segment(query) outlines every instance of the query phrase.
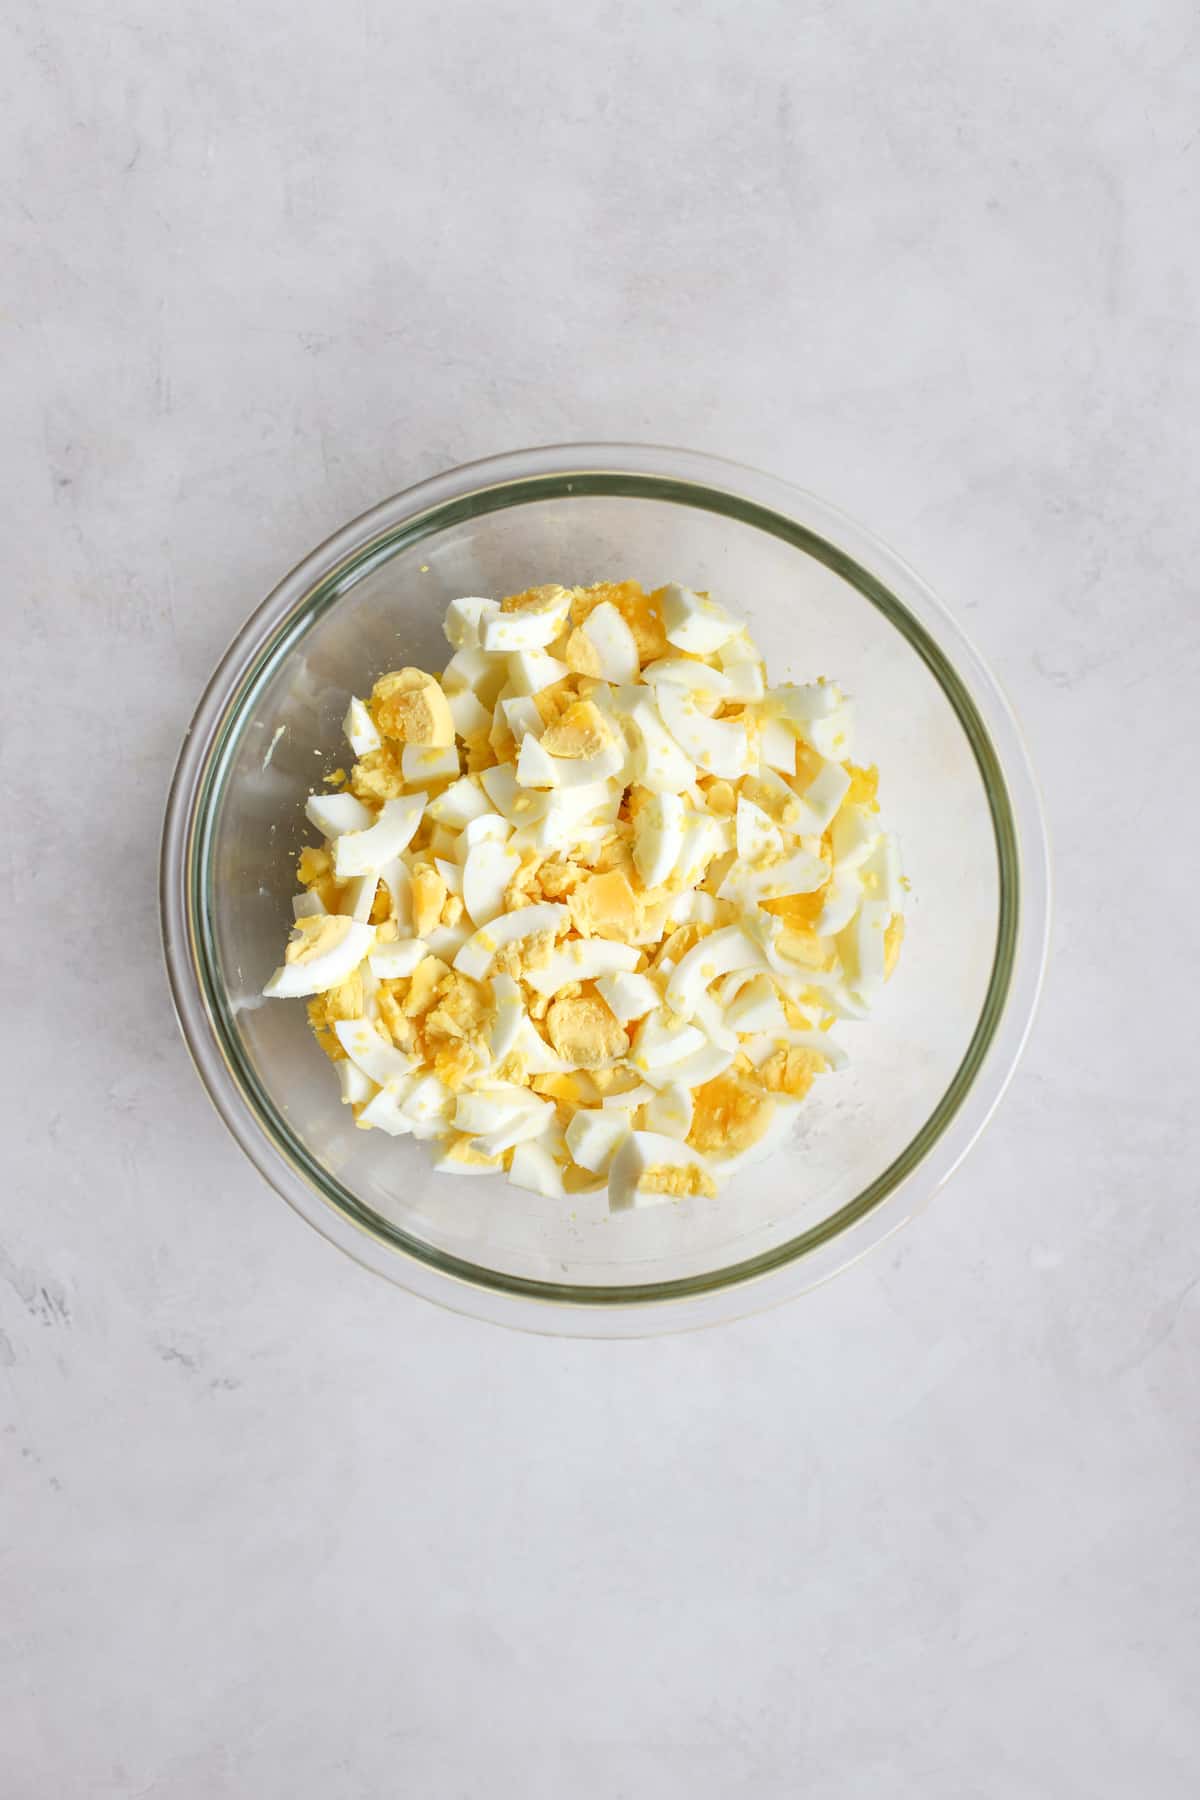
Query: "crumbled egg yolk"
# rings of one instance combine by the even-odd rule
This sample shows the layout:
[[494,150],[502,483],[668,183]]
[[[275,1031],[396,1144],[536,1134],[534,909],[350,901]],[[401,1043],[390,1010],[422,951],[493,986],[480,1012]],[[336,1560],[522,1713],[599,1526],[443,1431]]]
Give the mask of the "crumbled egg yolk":
[[[852,718],[842,691],[826,681],[771,689],[748,632],[709,595],[618,580],[575,589],[547,583],[503,598],[454,601],[446,621],[454,655],[444,677],[408,666],[384,673],[353,709],[356,761],[323,777],[327,799],[308,808],[325,841],[301,850],[296,869],[304,893],[281,972],[302,995],[317,1043],[339,1067],[357,1125],[439,1139],[438,1168],[519,1176],[527,1142],[558,1168],[562,1193],[581,1196],[608,1182],[613,1209],[631,1204],[619,1182],[634,1180],[639,1204],[713,1197],[726,1159],[775,1144],[780,1123],[840,1056],[828,1035],[840,1016],[858,1017],[895,969],[903,942],[906,881],[879,815],[879,769],[850,761]],[[659,1131],[686,1133],[686,1156],[675,1155]],[[344,968],[346,948],[366,943],[361,962]],[[517,772],[522,742],[531,731],[538,743]]]

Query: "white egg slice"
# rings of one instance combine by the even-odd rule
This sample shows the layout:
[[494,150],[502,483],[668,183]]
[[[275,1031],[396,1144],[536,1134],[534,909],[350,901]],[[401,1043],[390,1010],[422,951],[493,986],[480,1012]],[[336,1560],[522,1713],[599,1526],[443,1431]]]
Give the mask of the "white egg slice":
[[489,1048],[493,1064],[498,1065],[508,1057],[514,1047],[521,1024],[526,1015],[524,1000],[520,986],[512,977],[499,972],[492,978],[492,992],[495,1011],[489,1033]]
[[819,936],[834,936],[849,924],[858,908],[863,894],[862,880],[857,870],[837,867],[825,893],[823,908],[812,927]]
[[325,913],[326,909],[318,894],[311,890],[305,890],[293,896],[292,903],[293,920],[298,920],[304,917],[317,916]]
[[788,724],[782,718],[767,716],[759,720],[759,754],[761,763],[771,769],[790,775],[794,775],[796,764],[796,737]]
[[487,732],[490,728],[492,715],[471,688],[465,687],[452,691],[446,691],[447,703],[457,737],[464,738]]
[[459,752],[454,744],[441,747],[405,744],[401,753],[402,772],[405,782],[429,784],[445,781],[456,781],[460,773]]
[[394,1046],[375,1025],[364,1019],[337,1021],[334,1026],[335,1034],[347,1057],[366,1075],[380,1086],[403,1079],[413,1072],[414,1065],[412,1059]]
[[448,699],[453,693],[465,690],[473,692],[482,705],[489,709],[493,706],[508,674],[504,657],[490,655],[481,648],[465,648],[455,652],[442,672],[441,685]]
[[426,811],[430,818],[453,829],[461,830],[474,821],[489,814],[489,803],[477,779],[471,776],[464,776],[454,781],[428,804]]
[[633,852],[634,863],[645,887],[657,887],[666,881],[678,862],[682,848],[685,811],[682,798],[676,794],[651,792],[637,812],[634,831]]
[[742,1041],[742,1053],[757,1069],[779,1050],[794,1046],[810,1051],[820,1056],[831,1070],[843,1069],[847,1061],[846,1053],[828,1032],[802,1030],[786,1025],[783,1029],[749,1037]]
[[509,1184],[553,1200],[565,1199],[562,1171],[548,1150],[538,1141],[527,1141],[516,1145],[508,1173]]
[[828,829],[844,800],[850,786],[850,776],[839,762],[823,761],[820,770],[797,797],[798,807],[793,828],[799,835],[820,836]]
[[715,600],[672,582],[666,588],[663,597],[663,615],[667,639],[677,647],[693,654],[706,656],[718,650],[741,630],[740,625]]
[[852,992],[867,999],[882,987],[885,976],[885,932],[891,916],[891,909],[886,901],[866,900],[861,905],[855,918],[839,935],[837,940],[847,984]]
[[512,696],[503,698],[498,703],[514,740],[519,745],[525,736],[531,733],[539,738],[543,729],[543,722],[535,701],[527,696]]
[[706,1042],[703,1031],[693,1025],[677,1020],[668,1023],[660,1009],[645,1017],[638,1029],[629,1061],[633,1068],[647,1077],[672,1067],[703,1048]]
[[[555,1109],[551,1103],[543,1100],[526,1089],[519,1089],[524,1098],[521,1104],[497,1100],[493,1103],[485,1092],[460,1098],[455,1114],[456,1128],[467,1131],[474,1139],[475,1147],[485,1156],[497,1156],[518,1144],[541,1136],[555,1120]],[[457,1122],[463,1115],[479,1122],[490,1115],[492,1122],[461,1125]],[[471,1102],[464,1114],[464,1101]]]
[[570,672],[565,663],[541,650],[513,652],[507,659],[508,680],[514,694],[531,696],[567,677]]
[[802,849],[798,849],[770,864],[736,865],[722,881],[717,897],[749,907],[767,900],[775,900],[816,891],[829,879],[829,867],[820,857]]
[[521,743],[516,766],[516,779],[523,788],[546,789],[570,789],[589,786],[620,774],[625,766],[626,752],[623,744],[614,737],[590,756],[578,758],[557,757],[547,752],[537,738],[528,736]]
[[352,879],[345,884],[342,896],[341,910],[359,922],[366,922],[369,918],[378,884],[377,872]]
[[844,699],[831,713],[812,721],[800,729],[800,734],[817,753],[832,761],[844,761],[852,755],[854,738],[854,707],[850,700]]
[[343,731],[356,757],[361,758],[380,748],[382,740],[367,708],[360,698],[352,697],[343,722]]
[[364,1105],[379,1091],[378,1085],[347,1057],[343,1057],[335,1065],[342,1103]]
[[307,997],[325,992],[341,984],[365,958],[375,940],[374,927],[342,915],[328,917],[317,947],[302,951],[294,961],[286,962],[275,970],[263,989],[264,996],[284,998]]
[[454,650],[480,648],[482,623],[500,612],[500,605],[496,600],[487,597],[465,596],[451,601],[447,608],[443,627],[446,638]]
[[691,1128],[694,1114],[694,1100],[690,1089],[678,1083],[672,1083],[658,1091],[644,1106],[643,1123],[645,1131],[657,1133],[679,1140],[685,1140]]
[[453,1129],[469,1135],[490,1131],[502,1125],[516,1112],[543,1107],[545,1103],[527,1088],[515,1083],[496,1081],[481,1086],[472,1092],[459,1094],[452,1117]]
[[605,1175],[616,1152],[630,1132],[629,1117],[619,1112],[606,1112],[593,1109],[581,1109],[575,1113],[566,1127],[565,1141],[572,1160],[579,1166],[595,1174]]
[[[412,1135],[415,1123],[403,1110],[404,1101],[416,1082],[410,1076],[404,1081],[377,1089],[358,1117],[357,1122],[360,1126],[378,1129],[393,1137]],[[347,1063],[340,1063],[339,1067],[354,1067]]]
[[646,1081],[658,1088],[672,1082],[693,1089],[713,1079],[728,1069],[738,1052],[706,1041],[703,1046],[681,1061],[666,1068],[644,1072]]
[[639,666],[637,645],[628,625],[618,609],[606,600],[594,608],[580,629],[595,654],[600,679],[613,683],[630,683],[636,679]]
[[305,804],[306,817],[326,838],[332,840],[345,833],[358,833],[368,829],[375,823],[375,814],[349,793],[310,795]]
[[514,826],[531,824],[543,815],[547,797],[529,791],[521,785],[512,765],[500,763],[481,772],[480,780],[495,810]]
[[767,710],[785,718],[798,728],[807,726],[817,719],[830,716],[842,701],[841,690],[835,685],[826,681],[804,684],[782,683],[768,690],[766,698]]
[[349,831],[338,837],[335,844],[335,875],[342,882],[353,876],[375,872],[402,852],[416,833],[428,796],[422,792],[385,801],[378,817],[367,829]]
[[601,1101],[601,1109],[605,1112],[625,1113],[631,1118],[634,1111],[653,1097],[657,1089],[642,1081],[634,1087],[617,1093],[605,1095]]
[[732,1002],[726,1005],[725,1018],[727,1025],[740,1035],[786,1029],[787,1019],[776,989],[768,975],[760,973],[752,976]]
[[520,867],[521,858],[506,844],[485,840],[468,849],[462,872],[462,895],[468,915],[476,927],[486,925],[504,909],[506,890]]
[[642,681],[655,688],[663,681],[682,688],[699,701],[707,701],[713,704],[735,698],[734,685],[727,674],[704,663],[684,658],[661,658],[648,663],[642,673]]
[[519,1024],[513,1052],[521,1059],[527,1075],[557,1074],[570,1072],[571,1065],[559,1056],[546,1042],[527,1014]]
[[370,951],[367,959],[371,970],[378,979],[396,979],[411,976],[418,965],[430,953],[426,942],[416,938],[406,938],[377,945]]
[[710,1154],[710,1167],[716,1179],[722,1181],[746,1168],[755,1166],[776,1153],[788,1139],[799,1117],[800,1107],[797,1102],[776,1097],[775,1108],[763,1137],[755,1144],[743,1151],[727,1154]]
[[738,1048],[738,1036],[735,1030],[727,1023],[723,1008],[715,995],[707,992],[697,995],[693,1021],[703,1032],[708,1041],[722,1049],[735,1053]]
[[462,830],[461,842],[464,853],[476,844],[487,841],[505,842],[509,840],[513,831],[511,824],[497,813],[485,812],[468,822]]
[[423,1140],[441,1135],[445,1130],[455,1097],[439,1078],[431,1074],[419,1077],[402,1102],[401,1111],[412,1123],[414,1135]]
[[643,1185],[649,1170],[660,1168],[697,1169],[711,1180],[712,1171],[706,1158],[675,1138],[651,1131],[634,1131],[618,1151],[610,1167],[608,1196],[610,1210],[615,1212],[671,1203],[674,1198],[668,1194],[646,1191]]
[[508,654],[523,651],[543,650],[560,635],[570,609],[570,594],[563,589],[560,595],[534,606],[509,612],[502,611],[482,621],[481,640],[483,649],[489,653]]
[[443,856],[434,856],[434,863],[436,870],[446,887],[447,893],[461,897],[463,893],[463,872],[455,861]]
[[832,847],[836,867],[851,869],[859,867],[871,854],[879,842],[881,831],[879,815],[859,806],[843,804],[835,818],[831,827]]
[[639,696],[629,708],[628,717],[634,744],[630,767],[632,780],[652,791],[681,793],[695,781],[697,772],[694,765],[668,731],[653,700],[641,690],[637,690]]
[[703,938],[686,953],[668,979],[667,1005],[684,1019],[690,1019],[694,1012],[696,999],[713,980],[736,969],[759,966],[762,952],[740,926],[730,926],[718,930]]
[[656,983],[643,973],[619,972],[602,976],[596,980],[596,989],[620,1023],[624,1024],[643,1017],[661,1004],[661,993]]
[[725,847],[721,821],[706,813],[692,814],[684,824],[680,850],[674,871],[674,881],[686,888],[704,880],[709,863],[722,854]]
[[528,986],[540,995],[551,995],[569,983],[583,982],[634,970],[640,954],[633,945],[597,938],[565,943],[554,951],[544,966],[525,969],[524,979]]
[[730,685],[728,700],[744,703],[757,703],[764,699],[766,690],[764,670],[761,662],[750,657],[726,659],[727,646],[721,650],[722,670]]
[[474,933],[461,948],[454,959],[454,968],[480,981],[487,976],[496,954],[503,946],[543,932],[557,933],[566,928],[570,920],[569,907],[556,903],[542,902],[517,911],[501,915]]
[[861,872],[864,885],[869,891],[871,898],[885,901],[893,914],[903,911],[904,893],[898,842],[893,834],[884,834],[862,866]]
[[762,808],[740,795],[737,800],[735,824],[737,857],[744,862],[755,863],[780,856],[784,847],[783,834]]
[[750,758],[749,738],[745,724],[739,719],[718,720],[699,709],[686,690],[664,681],[656,691],[658,710],[668,731],[694,765],[704,772],[728,779],[736,779],[748,772]]

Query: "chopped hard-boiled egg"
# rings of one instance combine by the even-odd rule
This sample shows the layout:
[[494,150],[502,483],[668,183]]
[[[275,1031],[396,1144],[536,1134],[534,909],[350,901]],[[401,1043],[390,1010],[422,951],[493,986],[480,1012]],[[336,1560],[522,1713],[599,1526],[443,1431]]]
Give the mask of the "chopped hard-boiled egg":
[[359,1128],[432,1143],[439,1173],[506,1174],[513,1185],[556,1205],[605,1182],[614,1215],[679,1200],[706,1202],[745,1164],[779,1148],[815,1076],[845,1063],[830,1026],[865,1014],[894,968],[903,936],[906,889],[896,840],[879,819],[877,770],[849,763],[854,706],[832,681],[768,686],[762,656],[744,626],[709,594],[674,584],[647,595],[634,581],[583,589],[547,584],[502,599],[469,595],[449,603],[444,626],[452,654],[440,675],[408,666],[379,676],[366,699],[349,697],[343,729],[356,763],[343,792],[311,794],[304,811],[323,841],[300,852],[292,936],[265,993],[307,1000],[310,1022]]

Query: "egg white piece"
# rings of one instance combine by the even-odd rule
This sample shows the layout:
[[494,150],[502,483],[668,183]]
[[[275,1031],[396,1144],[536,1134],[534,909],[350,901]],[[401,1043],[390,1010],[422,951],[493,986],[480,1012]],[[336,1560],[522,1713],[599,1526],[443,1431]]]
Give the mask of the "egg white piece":
[[298,920],[304,917],[317,916],[325,913],[326,909],[318,894],[313,890],[305,890],[293,896],[292,907],[293,919]]
[[619,971],[609,975],[603,975],[596,979],[596,989],[620,1023],[625,1024],[643,1017],[661,1005],[662,996],[659,987],[646,974]]
[[645,1082],[640,1082],[636,1086],[616,1093],[606,1094],[601,1101],[601,1110],[606,1113],[610,1112],[625,1113],[631,1118],[636,1109],[654,1097],[656,1089]]
[[343,731],[356,757],[361,758],[380,748],[382,740],[367,708],[361,699],[352,696],[343,723]]
[[759,754],[762,765],[790,776],[795,773],[796,759],[796,738],[786,721],[780,718],[768,716],[759,719]]
[[659,1090],[652,1099],[646,1102],[643,1111],[643,1129],[679,1140],[685,1139],[691,1129],[694,1113],[694,1101],[691,1089],[678,1083],[672,1083]]
[[534,700],[527,696],[511,696],[501,699],[498,703],[514,740],[519,745],[525,736],[531,733],[539,738],[544,728],[541,715]]
[[524,1001],[520,985],[508,974],[498,973],[492,978],[492,991],[495,1010],[489,1034],[489,1047],[493,1064],[498,1065],[506,1059],[514,1048],[521,1023],[526,1017]]
[[703,938],[686,953],[670,976],[667,991],[667,1004],[681,1018],[690,1019],[694,1013],[696,999],[713,980],[734,970],[759,965],[762,952],[739,925],[719,929]]
[[566,929],[570,920],[569,910],[564,904],[542,902],[512,913],[503,914],[475,932],[460,949],[454,960],[454,968],[480,981],[487,976],[496,953],[505,945],[542,932],[558,933]]
[[753,975],[733,1000],[725,1007],[725,1019],[729,1027],[739,1034],[758,1033],[786,1029],[787,1019],[776,989],[769,976],[760,973]]
[[520,1057],[528,1076],[570,1072],[571,1065],[562,1059],[546,1042],[527,1013],[519,1023],[513,1052]]
[[353,876],[376,872],[406,848],[417,830],[428,796],[422,792],[384,801],[379,817],[366,829],[349,831],[338,837],[335,844],[335,874],[340,882]]
[[864,884],[870,888],[872,897],[886,902],[891,913],[903,912],[904,894],[903,881],[898,842],[893,834],[883,834],[867,859],[863,862],[861,871]]
[[704,1047],[706,1040],[703,1032],[697,1026],[678,1020],[668,1022],[661,1010],[646,1016],[638,1028],[629,1060],[632,1067],[644,1075],[671,1067]]
[[439,1135],[446,1127],[454,1102],[454,1095],[437,1076],[431,1074],[419,1077],[401,1102],[401,1112],[411,1121],[414,1135],[427,1139]]
[[765,677],[762,663],[749,657],[725,660],[726,645],[722,650],[722,670],[730,686],[726,697],[731,701],[746,703],[760,703],[765,697]]
[[736,850],[738,858],[747,863],[756,863],[777,858],[783,853],[784,844],[782,832],[759,806],[739,794],[737,801],[735,820]]
[[680,794],[695,781],[697,772],[695,765],[669,732],[654,701],[639,690],[639,697],[629,708],[628,717],[634,740],[631,767],[633,780],[652,791]]
[[813,928],[819,936],[834,936],[850,923],[862,899],[863,887],[859,872],[853,869],[836,868],[825,894],[824,904]]
[[366,956],[375,938],[375,929],[370,925],[340,915],[330,919],[333,930],[329,931],[327,947],[321,953],[285,963],[275,970],[262,990],[265,996],[285,998],[307,997],[326,992],[342,983]]
[[507,659],[508,682],[514,694],[532,696],[567,677],[570,672],[566,664],[542,650],[513,652]]
[[594,607],[580,629],[595,655],[600,678],[609,683],[629,683],[636,679],[639,666],[637,646],[630,628],[617,608],[611,602],[605,601]]
[[[405,1081],[378,1088],[358,1116],[358,1123],[363,1126],[381,1130],[390,1136],[397,1137],[414,1134],[414,1122],[403,1110],[404,1101],[416,1082],[410,1076]],[[354,1067],[349,1064],[339,1064],[339,1067]]]
[[613,1159],[609,1175],[608,1199],[611,1212],[622,1211],[671,1202],[673,1197],[667,1194],[647,1192],[642,1185],[650,1168],[696,1168],[712,1179],[712,1171],[706,1158],[675,1138],[651,1131],[633,1131],[622,1145]]
[[678,648],[700,656],[709,656],[741,631],[741,626],[717,602],[677,583],[670,583],[663,594],[663,615],[667,639]]
[[467,687],[445,692],[447,701],[456,734],[463,739],[490,730],[492,715],[472,689]]
[[470,690],[484,707],[491,709],[508,674],[504,657],[489,655],[483,648],[464,648],[455,652],[445,667],[440,683],[448,700],[457,691]]
[[728,779],[737,779],[749,770],[749,739],[745,724],[739,719],[717,720],[699,709],[687,691],[671,683],[663,682],[656,691],[658,709],[666,728],[694,766],[707,773]]
[[481,641],[483,649],[490,654],[543,650],[559,636],[566,621],[570,605],[570,594],[565,591],[550,602],[509,612],[501,611],[484,619],[481,625]]
[[471,776],[463,776],[456,780],[430,801],[426,809],[428,816],[437,822],[455,830],[461,830],[474,821],[487,815],[489,811],[489,803],[477,779]]
[[621,773],[625,765],[626,753],[623,745],[614,737],[589,756],[577,758],[558,757],[546,751],[539,739],[527,735],[521,743],[516,766],[517,781],[524,788],[571,789],[590,786]]
[[614,1155],[630,1132],[629,1116],[621,1112],[581,1109],[575,1113],[566,1128],[565,1141],[572,1159],[577,1165],[599,1175],[606,1175]]
[[404,744],[401,754],[402,773],[406,783],[431,783],[457,780],[460,773],[459,753],[455,745],[440,747],[411,744]]
[[447,640],[454,650],[479,648],[481,644],[481,629],[485,621],[499,614],[501,605],[491,597],[465,596],[451,601],[447,608],[443,628]]
[[892,910],[886,901],[864,900],[852,922],[842,931],[837,940],[849,988],[861,996],[870,997],[882,987],[885,977],[885,934]]
[[643,1071],[646,1082],[657,1087],[674,1083],[693,1089],[715,1078],[729,1068],[737,1052],[705,1040],[702,1047],[680,1061],[664,1068]]
[[375,823],[375,814],[350,793],[311,794],[305,804],[306,818],[328,839],[333,840],[345,833],[364,832]]
[[485,841],[506,842],[513,836],[513,826],[498,813],[486,812],[469,821],[463,829],[461,841],[465,852],[477,844]]
[[468,849],[462,872],[461,889],[467,912],[476,928],[486,925],[503,910],[506,890],[520,867],[521,857],[506,844],[484,839]]
[[561,1200],[565,1198],[562,1171],[547,1148],[539,1141],[533,1140],[520,1143],[514,1149],[508,1176],[511,1185],[536,1193],[548,1199]]
[[823,859],[804,849],[798,849],[768,864],[736,865],[724,879],[718,891],[719,898],[737,902],[745,906],[758,905],[762,900],[783,898],[815,892],[828,880],[830,872]]
[[377,1084],[372,1080],[348,1058],[342,1058],[335,1065],[342,1102],[346,1104],[366,1104],[378,1090]]
[[640,954],[633,946],[607,939],[593,938],[570,942],[553,951],[545,966],[526,969],[524,976],[526,983],[540,995],[551,995],[569,983],[583,982],[634,970]]
[[364,1019],[337,1021],[334,1026],[335,1035],[349,1060],[374,1082],[381,1086],[403,1079],[413,1072],[413,1060],[393,1045],[375,1025]]
[[405,938],[394,941],[376,945],[370,950],[367,961],[371,970],[379,979],[396,979],[410,977],[419,964],[430,953],[426,942],[416,938]]
[[697,701],[713,703],[734,699],[734,684],[728,674],[703,663],[683,658],[661,658],[647,664],[642,673],[642,681],[655,688],[665,681],[688,691]]
[[634,833],[633,856],[635,865],[645,887],[656,887],[664,883],[679,861],[684,839],[684,803],[679,795],[662,792],[652,792],[638,811]]

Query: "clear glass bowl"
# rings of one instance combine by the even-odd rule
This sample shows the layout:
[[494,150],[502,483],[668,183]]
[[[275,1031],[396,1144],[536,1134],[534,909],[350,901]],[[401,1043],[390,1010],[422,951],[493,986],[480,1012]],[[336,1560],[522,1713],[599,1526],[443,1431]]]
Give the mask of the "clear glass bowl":
[[[1010,711],[978,654],[921,581],[872,535],[809,495],[760,473],[694,453],[639,446],[579,445],[518,452],[451,471],[389,500],[336,534],[283,581],[238,635],[203,695],[182,750],[167,809],[161,864],[162,931],[172,992],[186,1043],[219,1114],[260,1173],[314,1226],[369,1267],[431,1299],[478,1317],[534,1330],[585,1335],[633,1335],[712,1323],[789,1298],[840,1269],[921,1209],[960,1161],[1000,1099],[1029,1029],[1043,967],[1048,923],[1048,867],[1040,807],[1028,759]],[[603,1194],[553,1203],[503,1182],[434,1175],[427,1146],[356,1130],[300,1007],[259,998],[288,928],[306,793],[345,752],[340,728],[348,696],[397,663],[439,667],[447,654],[440,627],[445,602],[461,593],[504,593],[549,580],[575,585],[626,575],[652,587],[674,578],[715,592],[747,617],[774,679],[835,676],[857,696],[861,760],[879,762],[885,813],[899,833],[912,890],[906,944],[896,975],[869,1021],[840,1028],[851,1064],[813,1085],[794,1144],[731,1182],[716,1201],[695,1200],[609,1218]]]

